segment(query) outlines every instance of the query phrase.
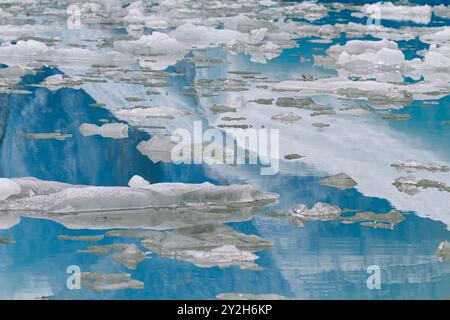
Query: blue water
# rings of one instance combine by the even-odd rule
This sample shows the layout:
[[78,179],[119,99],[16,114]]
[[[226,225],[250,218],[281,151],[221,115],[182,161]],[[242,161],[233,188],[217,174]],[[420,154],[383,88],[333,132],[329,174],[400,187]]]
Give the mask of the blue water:
[[[271,250],[258,252],[257,263],[263,267],[262,271],[242,270],[237,267],[221,268],[201,268],[189,263],[153,254],[139,264],[136,270],[130,270],[109,256],[77,253],[92,243],[58,240],[57,235],[97,235],[105,232],[93,230],[72,230],[52,221],[22,217],[20,223],[7,230],[0,230],[0,237],[15,240],[14,244],[0,245],[0,298],[21,297],[25,293],[51,295],[50,299],[212,299],[222,292],[271,293],[304,299],[441,299],[450,297],[450,261],[440,263],[434,254],[439,242],[450,238],[450,233],[444,223],[420,217],[411,212],[402,212],[406,219],[393,230],[363,228],[357,224],[347,225],[334,222],[309,222],[305,228],[295,227],[288,218],[272,218],[260,213],[250,221],[228,224],[235,230],[273,241],[274,245]],[[246,173],[228,178],[218,178],[204,165],[181,165],[153,163],[136,150],[137,143],[150,138],[148,134],[130,128],[128,139],[106,139],[98,136],[84,137],[77,130],[81,123],[103,124],[100,119],[118,122],[106,109],[90,107],[96,101],[81,89],[65,88],[53,91],[46,88],[30,86],[60,71],[55,68],[44,68],[37,75],[24,77],[18,88],[30,90],[31,94],[0,94],[1,119],[0,176],[9,178],[31,176],[41,179],[71,183],[107,186],[125,186],[132,175],[139,175],[152,182],[181,182],[198,183],[207,181],[217,184],[249,182],[258,174],[258,167],[235,168]],[[288,209],[299,202],[310,206],[319,201],[326,202],[345,208],[384,213],[394,208],[386,199],[368,197],[354,189],[343,191],[320,185],[321,174],[313,172],[305,176],[278,175],[257,177],[264,190],[281,194],[280,202],[268,209]],[[448,143],[450,137],[449,126],[442,124],[441,120],[450,120],[450,96],[438,100],[439,105],[424,107],[417,101],[395,113],[412,115],[410,121],[394,121],[389,124],[391,128],[413,140],[423,141],[421,147],[432,150],[450,162]],[[90,289],[70,290],[66,287],[66,267],[77,264],[84,271],[103,273],[131,272],[132,278],[144,282],[144,289],[134,290],[94,291]],[[254,69],[264,73],[265,68],[282,70],[299,59],[293,54],[300,53],[307,58],[324,51],[332,44],[314,44],[315,50],[307,40],[299,40],[300,48],[287,50],[267,65],[257,65]],[[381,290],[368,290],[366,285],[367,273],[361,266],[373,265],[380,265],[383,279]],[[55,132],[74,134],[64,141],[31,139],[15,136],[23,132]],[[311,62],[305,62],[302,67],[322,76],[334,76],[336,71],[314,67]],[[140,244],[136,239],[104,238],[98,245],[122,242]],[[344,11],[339,16],[354,22],[360,22]],[[332,15],[316,22],[320,24],[328,23],[337,17]],[[418,49],[427,47],[418,40],[414,40]],[[434,17],[431,25],[446,22]],[[390,27],[403,25],[387,21],[385,25]],[[345,43],[345,34],[333,43]],[[192,74],[181,80],[188,83],[193,79]],[[413,58],[415,53],[404,52],[408,59]],[[400,43],[401,48],[407,43]]]

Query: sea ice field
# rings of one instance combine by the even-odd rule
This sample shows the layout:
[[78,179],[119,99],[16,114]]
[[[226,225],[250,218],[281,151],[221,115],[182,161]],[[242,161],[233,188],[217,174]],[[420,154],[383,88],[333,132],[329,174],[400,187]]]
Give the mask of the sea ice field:
[[450,299],[450,5],[449,1],[418,0],[383,2],[367,1],[181,0],[0,0],[0,299],[320,299]]

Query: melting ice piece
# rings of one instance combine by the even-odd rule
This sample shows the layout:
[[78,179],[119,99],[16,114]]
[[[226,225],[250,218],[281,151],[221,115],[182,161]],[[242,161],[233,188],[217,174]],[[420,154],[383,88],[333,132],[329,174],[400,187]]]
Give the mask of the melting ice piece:
[[57,74],[47,77],[41,84],[48,88],[50,90],[55,90],[59,89],[63,87],[73,87],[78,86],[82,84],[81,78],[77,77],[75,77],[71,78],[61,74]]
[[0,178],[0,201],[8,198],[11,196],[16,195],[21,193],[21,189],[20,185],[13,181],[13,180],[5,178]]
[[85,136],[99,135],[105,138],[111,138],[115,139],[128,138],[128,125],[123,123],[107,123],[100,126],[94,124],[90,124],[84,123],[80,125],[79,130],[82,135]]
[[163,137],[157,136],[153,136],[152,138],[146,141],[143,141],[138,144],[137,148],[140,153],[148,157],[153,163],[162,162],[167,163],[171,162],[172,158],[172,150],[175,145],[172,141],[170,137],[164,136]]
[[64,235],[60,235],[59,234],[58,239],[63,240],[79,241],[83,241],[94,242],[101,241],[104,237],[103,235],[85,236],[72,236]]
[[188,111],[180,108],[170,107],[162,107],[144,108],[138,107],[140,108],[135,108],[121,109],[113,112],[122,119],[133,121],[137,121],[143,118],[149,118],[170,119],[174,119],[177,117],[192,114]]
[[239,233],[227,226],[223,225],[208,224],[184,228],[179,229],[175,231],[165,231],[165,232],[138,230],[116,230],[108,232],[106,235],[116,237],[133,237],[142,238],[141,244],[153,252],[163,256],[173,257],[177,259],[190,262],[201,267],[211,267],[213,266],[226,267],[233,265],[237,265],[244,269],[261,269],[254,261],[258,258],[253,252],[271,248],[272,243],[257,236]]
[[81,274],[81,286],[88,287],[94,290],[108,290],[131,289],[144,289],[144,283],[140,281],[132,279],[130,274],[127,273],[113,274],[84,273]]
[[400,177],[396,178],[393,184],[400,192],[404,192],[410,195],[414,195],[418,193],[420,188],[425,189],[436,189],[442,191],[450,192],[450,186],[447,186],[445,183],[437,181],[426,179],[420,179],[420,180],[410,174],[409,176],[405,177]]
[[52,132],[50,133],[16,133],[17,138],[18,137],[22,137],[36,139],[40,140],[41,139],[49,139],[64,140],[68,138],[72,138],[72,134],[62,134],[59,132]]
[[420,170],[424,170],[432,172],[448,172],[450,168],[446,165],[432,164],[427,164],[414,160],[408,160],[404,161],[398,161],[395,163],[390,165],[393,167],[397,169],[406,171],[407,172],[415,172]]
[[12,244],[16,242],[13,240],[8,239],[1,237],[0,238],[0,244]]
[[150,182],[146,180],[140,176],[136,175],[134,175],[129,181],[128,183],[129,187],[134,188],[144,188],[150,185]]
[[306,205],[302,204],[296,205],[291,209],[291,215],[295,217],[303,218],[307,220],[334,220],[338,218],[341,213],[341,209],[339,207],[331,205],[327,203],[318,202],[309,210]]
[[450,260],[450,242],[446,241],[444,241],[440,243],[436,252],[436,256],[437,255],[439,260],[443,262],[444,261]]
[[291,112],[287,112],[287,113],[278,114],[271,117],[271,119],[280,121],[283,123],[293,123],[301,119],[302,119],[302,117],[295,114],[296,113]]
[[243,269],[253,269],[257,270],[261,268],[253,262],[259,258],[259,257],[251,252],[239,249],[232,245],[224,245],[207,251],[201,250],[186,250],[175,253],[176,258],[190,262],[197,266],[206,268],[216,266],[223,268],[229,267],[233,265],[239,265]]
[[196,184],[174,183],[165,183],[151,184],[143,188],[117,187],[102,187],[79,185],[73,185],[49,181],[44,181],[33,178],[10,179],[21,187],[21,193],[0,202],[0,211],[21,211],[25,215],[46,218],[62,223],[69,228],[86,229],[133,228],[166,229],[211,222],[233,222],[249,220],[262,207],[276,201],[278,194],[261,192],[249,185],[240,185],[218,186],[208,183]]
[[344,173],[340,173],[333,176],[320,180],[319,183],[327,186],[337,188],[342,190],[352,188],[356,186],[357,184],[353,179],[346,174]]
[[396,210],[393,210],[384,214],[378,214],[371,212],[364,212],[356,213],[355,215],[351,216],[340,217],[340,221],[345,224],[359,222],[362,226],[376,228],[393,229],[396,225],[405,220],[405,217]]
[[105,254],[111,254],[112,257],[121,263],[129,269],[135,270],[140,263],[147,257],[146,253],[142,252],[136,244],[129,244],[117,243],[119,244],[104,245],[90,246],[86,249],[77,251],[80,253]]

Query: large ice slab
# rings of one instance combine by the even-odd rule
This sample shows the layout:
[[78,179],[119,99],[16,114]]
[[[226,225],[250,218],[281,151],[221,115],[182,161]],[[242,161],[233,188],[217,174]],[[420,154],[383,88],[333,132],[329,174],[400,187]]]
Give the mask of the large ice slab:
[[129,187],[102,187],[66,184],[57,182],[44,181],[33,178],[10,179],[21,188],[21,192],[8,199],[0,201],[0,211],[9,212],[20,212],[27,215],[55,220],[70,228],[100,229],[117,228],[138,228],[161,229],[175,228],[209,222],[226,222],[248,220],[263,206],[275,201],[278,196],[272,193],[261,192],[249,185],[240,185],[218,186],[208,183],[196,184],[174,183],[160,183]]

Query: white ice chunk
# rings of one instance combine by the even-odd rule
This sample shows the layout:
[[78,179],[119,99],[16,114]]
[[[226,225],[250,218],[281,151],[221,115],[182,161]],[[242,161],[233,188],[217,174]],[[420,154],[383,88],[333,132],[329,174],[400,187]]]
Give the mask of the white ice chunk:
[[129,181],[128,183],[129,187],[134,188],[144,188],[150,185],[150,182],[146,180],[140,176],[136,175],[134,175]]
[[21,189],[20,185],[13,181],[13,180],[5,178],[0,178],[0,201],[8,199],[10,196],[19,194],[21,193]]
[[82,135],[85,136],[99,135],[105,138],[111,138],[115,139],[128,138],[128,130],[129,128],[127,124],[121,123],[107,123],[100,126],[94,124],[90,124],[84,123],[80,125],[79,130]]

